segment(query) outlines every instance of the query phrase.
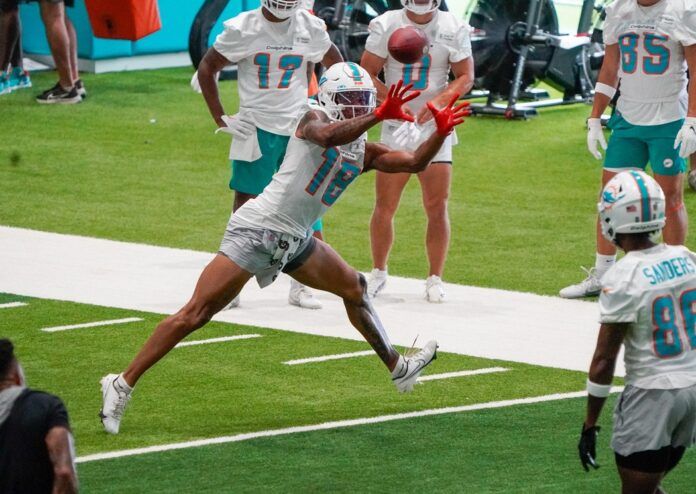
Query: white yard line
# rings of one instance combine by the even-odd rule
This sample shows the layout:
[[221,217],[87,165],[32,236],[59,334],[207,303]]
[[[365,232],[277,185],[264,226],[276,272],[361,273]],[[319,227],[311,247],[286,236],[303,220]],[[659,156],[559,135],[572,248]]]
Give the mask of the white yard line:
[[[322,430],[342,428],[422,417],[498,408],[577,398],[586,396],[586,390],[577,392],[563,393],[516,399],[426,410],[365,418],[329,422],[313,425],[292,427],[262,431],[182,442],[94,454],[78,457],[76,463],[82,463],[168,451],[245,441],[258,438],[286,435]],[[623,387],[613,387],[612,393],[622,392]]]
[[142,321],[142,318],[133,317],[120,319],[98,321],[87,323],[60,326],[44,328],[41,328],[41,331],[48,332],[55,332],[76,329],[85,328],[96,327],[120,324]]
[[511,369],[500,367],[491,367],[489,368],[485,368],[463,371],[452,372],[446,373],[426,375],[419,377],[417,381],[422,382],[445,379],[460,377],[486,374],[504,372],[508,371]]
[[21,302],[10,302],[8,303],[4,303],[0,304],[0,309],[11,308],[20,307],[28,305],[27,303]]
[[185,341],[175,345],[175,348],[207,344],[225,342],[237,340],[249,339],[254,338],[258,338],[262,336],[259,334],[245,334],[239,335],[213,338],[209,339]]
[[323,356],[300,359],[283,362],[286,365],[298,365],[310,363],[320,362],[350,358],[373,355],[376,353],[372,350],[366,350],[368,351],[363,351],[348,353],[327,355]]

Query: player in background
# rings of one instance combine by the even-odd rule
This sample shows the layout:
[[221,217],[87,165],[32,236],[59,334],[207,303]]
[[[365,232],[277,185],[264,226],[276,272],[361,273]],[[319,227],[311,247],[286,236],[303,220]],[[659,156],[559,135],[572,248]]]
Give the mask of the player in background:
[[7,94],[15,90],[32,87],[29,74],[23,67],[23,55],[21,33],[21,26],[17,2],[10,0],[0,0],[0,95]]
[[[666,195],[666,224],[663,237],[667,244],[680,245],[685,242],[688,224],[687,213],[683,203],[683,182],[686,169],[685,159],[696,151],[696,84],[691,84],[687,92],[687,64],[693,74],[696,69],[696,0],[618,0],[607,6],[604,28],[605,56],[596,87],[593,108],[588,123],[587,147],[598,160],[602,158],[598,145],[606,150],[602,179],[603,186],[618,172],[629,169],[644,170],[649,162],[654,176]],[[587,271],[586,280],[560,290],[560,297],[577,298],[598,295],[601,288],[601,278],[616,261],[616,247],[603,238],[599,223],[596,230],[597,245],[595,267]],[[615,112],[608,124],[612,131],[608,149],[604,138],[600,118],[615,93],[619,81],[621,89]]]
[[103,404],[101,421],[108,432],[117,434],[123,412],[138,379],[187,335],[204,325],[237,294],[254,275],[262,288],[268,285],[283,271],[308,286],[330,292],[342,298],[350,321],[372,347],[390,372],[398,391],[411,391],[421,371],[435,358],[437,343],[430,341],[414,356],[405,358],[393,347],[367,295],[365,278],[348,264],[327,244],[311,235],[311,225],[325,213],[360,173],[373,169],[389,172],[416,173],[426,168],[453,128],[461,122],[467,113],[464,104],[454,108],[454,98],[440,110],[431,105],[437,128],[414,152],[394,151],[381,144],[366,143],[367,130],[385,119],[410,119],[402,110],[402,105],[417,96],[418,92],[408,93],[410,86],[394,85],[381,105],[375,109],[375,90],[368,74],[355,63],[339,63],[327,70],[320,80],[319,105],[300,114],[294,124],[284,161],[270,183],[258,197],[247,202],[231,216],[218,253],[202,273],[191,299],[179,312],[161,322],[123,374],[109,374],[102,379]]
[[[428,136],[431,117],[425,103],[432,100],[436,107],[442,107],[453,97],[467,93],[473,85],[474,69],[468,25],[450,13],[438,10],[440,0],[402,0],[403,9],[386,12],[371,21],[361,65],[370,73],[377,88],[378,102],[386,96],[387,86],[403,79],[405,83],[412,83],[415,89],[422,91],[421,95],[409,105],[407,111],[416,116],[417,127],[402,126],[402,122],[388,121],[382,125],[381,142],[395,149],[411,149],[419,143],[418,135],[423,128]],[[429,302],[443,302],[445,294],[442,278],[449,245],[450,229],[447,206],[452,173],[452,147],[458,140],[454,133],[445,140],[442,148],[433,158],[433,165],[418,175],[427,219],[426,248],[429,266],[425,295]],[[386,174],[378,171],[376,179],[376,202],[370,225],[370,232],[373,266],[368,283],[370,296],[375,297],[384,289],[387,279],[389,253],[394,241],[394,217],[398,208],[402,192],[410,178],[410,174]],[[429,51],[418,63],[405,65],[392,58],[387,49],[389,37],[396,29],[409,25],[423,29],[430,41]],[[377,78],[383,69],[386,85]],[[454,73],[455,79],[449,83],[450,70]]]
[[662,493],[660,482],[679,462],[686,449],[696,442],[696,255],[685,247],[654,243],[650,236],[658,234],[665,224],[665,196],[655,179],[640,171],[625,171],[613,176],[604,189],[598,206],[602,235],[627,253],[605,274],[599,302],[601,327],[587,382],[587,410],[579,444],[580,459],[586,471],[589,465],[597,469],[596,452],[597,422],[606,398],[609,394],[617,357],[622,343],[625,349],[626,386],[615,407],[612,445],[624,493]]
[[[328,67],[343,60],[340,53],[329,39],[324,22],[300,7],[300,0],[263,0],[260,8],[240,14],[224,23],[224,30],[204,57],[198,68],[198,82],[211,114],[220,131],[232,135],[234,140],[231,149],[232,177],[229,186],[235,191],[233,208],[234,212],[250,199],[257,196],[267,186],[283,159],[294,119],[299,111],[306,105],[309,84],[316,62]],[[238,73],[239,112],[235,115],[226,115],[219,97],[216,75],[231,62],[237,63]],[[304,286],[293,280],[290,288],[289,303],[305,308],[321,309],[321,302]],[[318,222],[314,227],[317,236],[321,237],[322,224]],[[237,297],[229,306],[234,307],[240,303]]]

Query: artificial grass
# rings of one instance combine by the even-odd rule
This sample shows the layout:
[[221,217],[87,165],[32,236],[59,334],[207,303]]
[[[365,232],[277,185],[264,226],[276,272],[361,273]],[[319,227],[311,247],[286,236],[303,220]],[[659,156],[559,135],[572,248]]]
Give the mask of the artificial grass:
[[[87,492],[133,492],[134,479],[147,478],[147,492],[182,492],[193,489],[197,492],[272,493],[300,492],[319,493],[447,492],[456,493],[603,493],[619,491],[619,481],[609,443],[609,426],[599,435],[598,448],[599,469],[586,473],[581,467],[577,453],[577,443],[584,407],[583,398],[421,418],[339,429],[304,433],[80,464],[81,482]],[[694,451],[688,451],[680,466],[662,483],[667,492],[692,492]],[[601,422],[606,427],[610,422],[610,413],[605,413]],[[608,412],[616,401],[613,396],[607,403]]]
[[[57,107],[34,104],[31,89],[0,97],[0,104],[6,125],[0,145],[0,224],[137,242],[210,251],[216,250],[230,212],[232,196],[227,187],[229,138],[213,134],[214,126],[201,97],[189,89],[190,69],[160,70],[84,76],[90,95],[83,104]],[[455,147],[454,174],[450,202],[452,242],[444,279],[451,282],[553,294],[567,284],[583,278],[579,266],[593,263],[595,206],[601,166],[585,149],[584,121],[590,108],[581,105],[543,110],[538,118],[528,121],[506,121],[489,118],[471,118],[459,129],[460,145]],[[326,238],[351,263],[361,270],[371,269],[368,226],[374,200],[374,174],[369,173],[357,180],[325,218]],[[424,249],[424,215],[416,178],[406,189],[395,223],[397,236],[389,264],[392,274],[424,278],[428,272]],[[235,82],[221,83],[227,113],[237,112]],[[33,74],[35,88],[52,85],[53,73]],[[687,210],[696,204],[695,194],[686,193]]]
[[[63,398],[70,412],[79,455],[121,449],[262,430],[411,411],[581,390],[584,382],[584,373],[444,353],[427,369],[430,374],[497,366],[508,368],[507,372],[433,381],[420,386],[411,394],[397,394],[384,365],[374,356],[292,366],[282,364],[287,360],[370,349],[366,343],[215,322],[194,333],[188,339],[203,339],[237,334],[260,333],[260,338],[174,349],[139,382],[118,436],[108,436],[103,431],[97,415],[101,405],[99,378],[108,373],[122,371],[163,316],[155,314],[50,300],[4,296],[7,301],[22,300],[30,305],[3,310],[0,322],[0,335],[12,339],[32,387],[56,393]],[[140,322],[46,333],[40,328],[122,318],[134,316],[144,318]]]

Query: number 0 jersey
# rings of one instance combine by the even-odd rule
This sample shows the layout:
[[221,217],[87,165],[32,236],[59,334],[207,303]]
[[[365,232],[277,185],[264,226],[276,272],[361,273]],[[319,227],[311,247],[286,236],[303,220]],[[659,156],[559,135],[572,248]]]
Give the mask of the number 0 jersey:
[[624,341],[625,350],[626,383],[637,387],[649,389],[667,389],[688,387],[696,383],[696,255],[683,246],[672,246],[661,244],[649,249],[629,252],[601,278],[603,289],[599,299],[601,323],[631,323]]
[[[459,62],[471,56],[470,27],[463,20],[459,20],[451,12],[436,11],[432,20],[427,24],[423,25],[415,23],[408,18],[404,9],[388,11],[372,20],[369,25],[369,35],[367,39],[365,49],[373,54],[386,59],[384,69],[386,86],[390,86],[403,79],[406,84],[413,83],[414,89],[421,90],[422,94],[410,104],[414,110],[418,110],[445,88],[449,80],[450,64]],[[417,27],[425,32],[430,42],[429,51],[420,61],[414,64],[402,64],[390,56],[388,49],[388,39],[396,29],[409,25]]]
[[367,133],[348,145],[325,148],[304,139],[296,138],[294,130],[300,120],[296,118],[293,133],[290,137],[284,159],[278,171],[260,195],[254,199],[248,201],[233,214],[233,221],[242,226],[250,228],[262,228],[305,238],[313,223],[317,221],[335,202],[348,185],[360,174],[363,168]]
[[259,128],[280,135],[290,135],[295,117],[306,105],[308,86],[308,63],[319,63],[332,45],[324,22],[301,8],[284,22],[274,23],[266,20],[259,8],[243,13],[224,22],[224,30],[216,39],[213,48],[230,61],[238,63],[238,88],[241,112],[251,117]]
[[636,0],[616,0],[606,8],[606,19],[604,27],[604,40],[607,45],[618,43],[621,57],[619,70],[620,94],[617,109],[628,122],[634,125],[658,125],[685,118],[688,98],[686,68],[683,46],[696,45],[696,0],[662,0],[650,7],[640,6]]

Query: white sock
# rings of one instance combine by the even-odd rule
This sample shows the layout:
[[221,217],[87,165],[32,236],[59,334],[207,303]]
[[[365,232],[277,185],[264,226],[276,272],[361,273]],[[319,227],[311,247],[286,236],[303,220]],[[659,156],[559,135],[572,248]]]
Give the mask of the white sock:
[[291,278],[291,282],[290,291],[294,291],[299,290],[303,288],[303,285],[297,281],[293,278]]
[[387,278],[388,274],[388,268],[386,265],[384,270],[377,269],[379,268],[374,268],[371,273],[373,277],[378,278],[383,278],[381,279]]
[[596,255],[595,268],[597,277],[600,278],[615,264],[616,260],[616,254],[612,255],[604,255],[597,253]]
[[396,365],[395,366],[391,373],[392,378],[395,378],[400,376],[404,374],[405,369],[406,365],[406,361],[402,355],[400,355]]
[[116,380],[116,384],[129,394],[131,392],[133,388],[132,387],[128,385],[123,376],[123,374],[119,374],[118,378]]

